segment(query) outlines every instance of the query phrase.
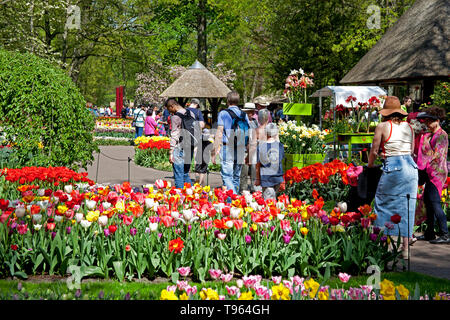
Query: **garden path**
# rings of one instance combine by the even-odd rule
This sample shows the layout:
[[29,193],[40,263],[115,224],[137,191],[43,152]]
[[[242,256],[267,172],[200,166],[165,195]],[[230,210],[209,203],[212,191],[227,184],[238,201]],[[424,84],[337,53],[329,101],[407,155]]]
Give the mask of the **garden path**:
[[[98,153],[93,154],[95,159],[92,165],[88,166],[87,170],[81,169],[80,172],[88,172],[88,177],[97,182],[103,184],[120,184],[126,181],[130,182],[132,186],[137,187],[147,184],[153,184],[156,180],[161,179],[169,181],[174,185],[173,173],[169,172],[161,171],[136,165],[134,161],[130,161],[129,171],[130,179],[128,179],[128,157],[134,158],[135,150],[133,146],[100,146],[100,159]],[[209,173],[209,185],[215,188],[223,185],[221,177],[219,173]],[[191,179],[195,180],[195,174],[191,171]],[[96,167],[99,159],[98,172]]]
[[[87,170],[80,170],[88,173],[88,177],[100,183],[109,184],[115,184],[122,183],[128,180],[128,157],[134,158],[134,147],[128,146],[100,146],[100,165],[98,168],[98,175],[97,179],[97,169],[98,153],[94,154],[95,160],[91,166],[88,166]],[[411,248],[411,253],[410,270],[436,277],[450,279],[450,245],[433,245],[425,241],[417,241]],[[130,163],[130,181],[133,186],[141,186],[149,183],[153,183],[158,179],[164,179],[174,183],[172,172],[166,172],[144,167],[138,166],[132,161]],[[219,173],[211,173],[209,176],[209,184],[213,187],[217,187],[222,186],[222,181]],[[190,178],[194,178],[193,172]]]

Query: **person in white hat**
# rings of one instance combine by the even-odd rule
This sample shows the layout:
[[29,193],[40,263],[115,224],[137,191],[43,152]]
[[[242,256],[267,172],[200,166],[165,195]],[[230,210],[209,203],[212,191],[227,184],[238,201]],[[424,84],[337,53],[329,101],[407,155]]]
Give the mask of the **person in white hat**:
[[268,123],[271,123],[272,121],[272,117],[270,112],[267,108],[270,104],[269,100],[264,96],[259,96],[255,98],[253,102],[255,104],[257,112],[254,114],[253,118],[257,120],[260,125],[261,125],[261,122],[259,120],[258,114],[260,110],[264,110],[265,109],[268,111],[269,115]]

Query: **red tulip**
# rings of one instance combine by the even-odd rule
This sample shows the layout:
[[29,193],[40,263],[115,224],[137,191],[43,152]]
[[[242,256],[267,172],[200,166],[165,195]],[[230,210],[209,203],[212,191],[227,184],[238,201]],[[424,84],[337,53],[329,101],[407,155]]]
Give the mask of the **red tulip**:
[[334,226],[337,226],[335,225],[339,224],[339,219],[335,217],[334,218],[333,216],[329,218],[330,224]]
[[396,224],[400,223],[401,219],[401,216],[398,214],[394,214],[396,215],[391,216],[391,222],[395,224]]
[[108,228],[111,234],[112,232],[112,234],[115,233],[117,230],[117,226],[115,225],[110,225]]

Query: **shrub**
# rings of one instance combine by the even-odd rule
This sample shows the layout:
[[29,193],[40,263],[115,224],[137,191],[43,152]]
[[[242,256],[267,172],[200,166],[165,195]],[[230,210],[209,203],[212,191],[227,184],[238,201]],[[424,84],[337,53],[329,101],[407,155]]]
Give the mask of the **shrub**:
[[0,127],[7,139],[13,145],[15,161],[22,165],[70,166],[74,168],[80,166],[85,167],[94,160],[93,151],[97,150],[97,146],[93,142],[93,133],[96,122],[85,106],[85,101],[75,84],[62,70],[45,60],[28,53],[25,54],[0,50]]

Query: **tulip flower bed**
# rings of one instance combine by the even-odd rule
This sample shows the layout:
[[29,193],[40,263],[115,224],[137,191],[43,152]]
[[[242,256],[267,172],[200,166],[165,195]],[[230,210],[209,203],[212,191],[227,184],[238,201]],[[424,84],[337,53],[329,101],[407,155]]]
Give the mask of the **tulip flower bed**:
[[126,119],[110,117],[100,117],[96,119],[95,136],[102,137],[106,137],[125,138],[130,139],[134,138],[135,129],[132,125],[132,119]]
[[155,136],[151,137],[142,136],[135,139],[135,163],[138,165],[150,168],[154,168],[159,170],[168,171],[172,171],[172,166],[169,161],[170,138],[166,137]]
[[391,241],[394,250],[388,251],[389,237],[385,236],[382,230],[371,226],[376,217],[369,206],[361,207],[359,212],[341,213],[338,207],[327,213],[320,198],[312,204],[283,195],[276,199],[264,200],[261,193],[235,195],[221,188],[212,190],[208,187],[186,185],[183,190],[176,189],[167,182],[160,180],[141,191],[132,189],[129,183],[111,186],[97,186],[83,174],[79,175],[65,168],[22,168],[2,171],[3,187],[0,197],[0,259],[5,262],[0,268],[0,275],[26,277],[31,274],[66,275],[73,265],[79,267],[82,276],[114,277],[120,280],[147,277],[176,277],[178,267],[188,266],[194,270],[192,278],[202,281],[209,278],[208,269],[220,269],[229,274],[244,275],[255,273],[268,277],[279,275],[290,277],[294,275],[328,277],[339,272],[364,273],[369,265],[377,265],[383,270],[388,262],[396,261],[398,254],[397,245]]
[[337,159],[325,164],[317,163],[300,169],[296,167],[286,171],[285,175],[286,189],[286,193],[291,197],[300,199],[313,201],[317,200],[320,195],[325,202],[330,201],[336,202],[347,200],[350,188],[349,183],[350,177],[347,172],[353,165],[349,165]]

